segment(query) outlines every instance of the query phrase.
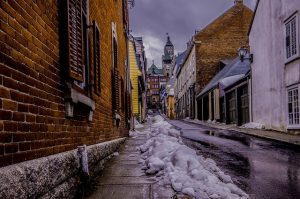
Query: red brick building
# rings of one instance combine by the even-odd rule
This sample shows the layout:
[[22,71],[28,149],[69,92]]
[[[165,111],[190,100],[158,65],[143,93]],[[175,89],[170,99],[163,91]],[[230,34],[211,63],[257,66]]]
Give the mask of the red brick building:
[[152,108],[156,109],[157,108],[161,108],[161,100],[160,96],[161,88],[165,87],[166,84],[169,78],[168,77],[163,75],[163,69],[158,69],[154,63],[153,63],[147,72],[147,78],[146,76],[147,82],[147,104],[148,108]]
[[1,0],[0,5],[0,126],[0,167],[75,149],[81,145],[92,145],[126,136],[128,132],[128,127],[127,123],[129,115],[126,105],[128,82],[126,78],[126,60],[127,56],[126,45],[126,34],[128,30],[128,22],[127,1],[49,0],[44,1],[28,0]]
[[223,67],[220,67],[220,61],[225,60],[231,60],[235,58],[240,47],[248,45],[248,37],[247,35],[253,15],[253,11],[244,4],[242,0],[235,0],[233,6],[195,35],[194,34],[194,39],[196,55],[196,84],[194,92],[197,97],[197,107],[198,119],[203,120],[208,120],[208,108],[206,105],[211,98],[208,96],[199,96],[199,95],[203,89],[217,73]]

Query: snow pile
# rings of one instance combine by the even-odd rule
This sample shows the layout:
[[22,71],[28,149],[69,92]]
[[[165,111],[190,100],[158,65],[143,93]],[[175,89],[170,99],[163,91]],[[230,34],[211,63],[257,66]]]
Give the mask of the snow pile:
[[140,124],[138,120],[135,118],[134,119],[134,124],[135,128],[142,128],[145,126],[141,124]]
[[264,125],[263,125],[259,123],[255,123],[251,122],[252,123],[247,123],[241,126],[241,128],[245,128],[256,129],[265,129]]
[[138,134],[136,131],[131,131],[133,130],[129,131],[129,137],[136,138]]
[[240,198],[245,199],[250,197],[233,183],[231,177],[225,174],[220,170],[212,159],[206,159],[203,157],[196,154],[196,151],[186,146],[182,143],[179,131],[173,128],[170,124],[163,120],[160,116],[157,116],[152,119],[151,132],[149,132],[149,138],[147,142],[139,147],[139,149],[143,154],[140,162],[143,163],[143,168],[147,174],[154,174],[165,183],[170,183],[175,191],[183,193],[195,198],[208,199],[226,198],[231,199]]
[[148,114],[153,114],[153,111],[149,109],[148,112]]

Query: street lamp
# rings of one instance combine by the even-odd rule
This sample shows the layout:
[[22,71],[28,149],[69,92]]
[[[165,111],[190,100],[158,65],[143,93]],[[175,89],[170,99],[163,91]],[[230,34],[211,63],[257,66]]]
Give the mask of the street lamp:
[[251,64],[253,61],[253,54],[251,54],[249,53],[247,48],[245,47],[240,47],[238,50],[238,54],[242,63],[244,61],[244,59],[248,59],[250,62]]
[[238,51],[239,56],[241,61],[243,62],[245,57],[247,53],[247,49],[244,47],[240,47]]

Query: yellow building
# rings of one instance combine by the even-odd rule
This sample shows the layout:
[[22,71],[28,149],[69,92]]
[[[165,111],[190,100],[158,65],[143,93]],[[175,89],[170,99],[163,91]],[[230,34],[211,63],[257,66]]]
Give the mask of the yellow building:
[[137,63],[136,56],[136,52],[135,48],[134,41],[130,39],[128,44],[129,50],[129,56],[130,74],[130,78],[132,86],[132,96],[131,94],[132,100],[131,98],[132,106],[132,112],[135,117],[139,120],[141,119],[141,108],[142,104],[139,99],[139,83],[141,76],[142,78],[142,73],[139,68]]
[[174,106],[175,102],[174,101],[174,97],[173,95],[169,95],[168,97],[167,95],[167,117],[170,119],[174,119],[175,113]]

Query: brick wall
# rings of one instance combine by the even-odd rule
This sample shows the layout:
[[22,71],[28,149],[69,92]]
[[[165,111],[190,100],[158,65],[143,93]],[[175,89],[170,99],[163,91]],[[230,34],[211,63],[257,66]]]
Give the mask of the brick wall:
[[196,92],[198,95],[201,91],[209,82],[218,71],[219,65],[220,60],[225,59],[232,59],[236,57],[240,47],[248,44],[248,37],[247,35],[253,13],[249,8],[240,3],[238,3],[218,18],[204,29],[199,34],[195,35],[195,40],[198,41],[196,45],[196,63],[197,69],[196,82]]
[[[124,79],[126,54],[126,42],[123,27],[122,1],[104,1],[100,0],[90,1],[90,23],[95,19],[100,29],[101,53],[101,92],[100,96],[94,94],[90,97],[97,103],[92,122],[88,122],[87,119],[74,119],[65,117],[65,83],[63,73],[65,66],[61,64],[59,26],[59,9],[58,0],[39,1],[35,0],[1,0],[0,5],[0,125],[0,166],[7,165],[54,154],[73,149],[82,144],[90,145],[121,137],[127,134],[124,122],[124,111],[120,111],[122,119],[120,128],[114,127],[113,122],[111,98],[111,68],[112,64],[111,45],[111,21],[115,21],[117,25],[119,61],[120,76]],[[90,31],[90,44],[92,37],[92,32]],[[91,52],[91,61],[93,55]]]

